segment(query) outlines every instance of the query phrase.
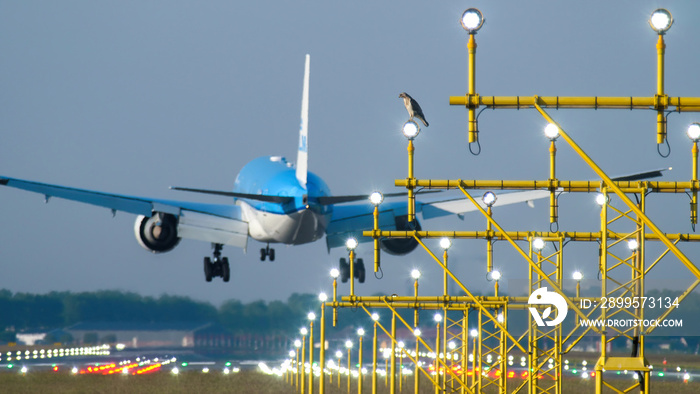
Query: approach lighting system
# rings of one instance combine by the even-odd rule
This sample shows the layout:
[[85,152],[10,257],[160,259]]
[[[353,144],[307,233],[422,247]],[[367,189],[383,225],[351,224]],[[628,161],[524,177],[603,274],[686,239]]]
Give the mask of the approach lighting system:
[[336,268],[332,268],[330,271],[330,275],[333,279],[337,279],[339,277],[340,273],[338,269]]
[[369,197],[370,202],[374,205],[377,206],[382,203],[383,199],[383,195],[381,192],[376,191],[372,193],[371,193]]
[[559,127],[552,123],[550,123],[545,127],[544,132],[545,136],[551,140],[555,140],[558,138],[559,134]]
[[338,350],[337,350],[335,354],[336,358],[340,359],[340,357],[341,359],[343,354],[342,351]]
[[302,344],[301,340],[296,339],[294,342],[294,346],[297,348],[298,348],[302,346]]
[[435,322],[439,323],[441,322],[443,317],[442,318],[442,314],[438,313],[436,313],[433,318]]
[[487,279],[490,281],[498,281],[501,279],[502,275],[500,272],[500,271],[494,269],[487,274]]
[[476,329],[471,329],[469,333],[471,337],[475,337],[474,338],[478,336],[478,330]]
[[445,237],[440,240],[440,247],[444,250],[446,251],[447,250],[451,247],[452,243],[452,241],[448,238]]
[[545,248],[546,242],[541,238],[535,238],[532,243],[534,249],[538,251],[540,251]]
[[365,334],[365,330],[362,328],[358,328],[357,331],[357,335],[360,336],[364,336]]
[[697,123],[693,123],[688,127],[687,132],[688,137],[694,142],[698,142],[700,139],[700,123],[695,122]]
[[462,13],[461,20],[461,24],[463,28],[471,34],[475,34],[483,25],[485,21],[482,14],[478,9],[474,8],[469,8]]
[[325,292],[321,292],[318,297],[321,302],[324,303],[327,301],[328,297],[326,293]]
[[346,241],[346,248],[351,251],[355,249],[358,245],[358,242],[356,238],[352,237]]
[[376,313],[372,313],[371,318],[374,322],[378,321],[380,317],[378,313],[374,312]]
[[309,335],[308,334],[308,329],[306,327],[302,327],[300,330],[300,334],[303,336]]
[[420,329],[421,328],[415,328],[413,331],[414,336],[419,337],[420,337],[422,333]]
[[414,280],[418,280],[421,276],[421,272],[417,269],[413,269],[411,272],[411,276]]
[[650,25],[654,31],[655,31],[659,34],[663,34],[670,28],[673,23],[673,19],[671,14],[667,9],[660,8],[653,11],[649,20]]
[[495,193],[491,191],[488,191],[482,196],[482,200],[484,204],[488,207],[492,207],[495,203],[497,201],[497,197]]
[[406,122],[405,122],[402,128],[403,135],[409,140],[413,140],[419,133],[420,129],[419,125],[415,122],[411,120],[410,120]]
[[583,279],[583,274],[579,271],[575,271],[572,276],[574,280],[579,281]]
[[308,320],[313,321],[315,320],[316,316],[314,312],[309,312],[307,316]]
[[345,347],[349,349],[353,347],[353,345],[352,341],[348,340],[345,343]]

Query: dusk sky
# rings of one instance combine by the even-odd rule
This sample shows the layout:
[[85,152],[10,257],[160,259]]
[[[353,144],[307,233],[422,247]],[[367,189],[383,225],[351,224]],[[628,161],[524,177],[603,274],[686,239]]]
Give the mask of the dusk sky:
[[[698,51],[700,2],[630,1],[473,1],[469,2],[385,1],[330,2],[254,1],[0,1],[0,175],[101,191],[157,198],[225,203],[227,198],[202,196],[169,190],[170,185],[231,191],[237,173],[250,159],[279,154],[295,161],[305,54],[311,54],[309,166],[338,195],[399,191],[393,180],[406,178],[406,141],[399,129],[408,116],[398,93],[408,92],[419,102],[430,124],[416,139],[416,177],[424,179],[548,179],[548,142],[542,131],[547,122],[533,109],[484,111],[479,118],[481,155],[470,155],[466,141],[467,109],[448,105],[449,96],[464,95],[467,88],[467,35],[458,21],[465,8],[478,7],[487,20],[477,35],[477,92],[484,96],[653,96],[656,88],[656,34],[647,23],[652,10],[665,6],[675,19],[666,37],[666,92],[669,96],[700,97],[700,55]],[[205,283],[201,259],[212,254],[209,243],[184,239],[172,252],[155,255],[141,248],[134,237],[135,216],[59,199],[44,203],[44,196],[10,188],[0,188],[0,288],[21,292],[124,290],[146,295],[174,294],[220,304],[223,300],[285,300],[294,292],[331,291],[329,272],[347,252],[340,249],[327,252],[324,240],[301,246],[276,245],[276,261],[259,261],[259,249],[265,245],[250,239],[247,251],[226,246],[222,253],[231,260],[231,281]],[[617,175],[672,166],[664,180],[689,181],[692,144],[684,133],[689,123],[700,122],[700,113],[671,113],[667,132],[672,155],[663,159],[656,151],[656,112],[647,110],[553,110],[548,111],[608,174]],[[406,257],[383,256],[383,279],[368,272],[367,283],[355,287],[360,295],[412,292],[409,271],[416,266],[424,272],[419,292],[427,294],[442,292],[442,271],[420,247]],[[487,290],[484,240],[457,240],[450,252],[450,265],[471,290]],[[649,195],[648,214],[665,233],[690,233],[688,195]],[[560,231],[599,231],[599,210],[590,194],[560,196]],[[496,210],[494,216],[506,230],[549,230],[548,201],[540,200],[533,209],[522,203]],[[495,265],[504,272],[504,287],[516,293],[527,278],[526,263],[503,241],[495,246]],[[565,272],[581,269],[587,279],[583,286],[597,286],[597,244],[571,245],[565,249]],[[668,256],[651,275],[653,287],[686,289],[691,276],[675,257]],[[569,180],[595,179],[595,173],[562,141],[558,141],[558,177]],[[422,222],[424,230],[484,230],[486,221],[477,213]],[[699,245],[679,245],[692,261],[700,263]],[[372,251],[370,243],[362,244],[357,252],[371,268]],[[651,245],[648,260],[654,261],[663,249]],[[425,242],[437,251],[437,239]]]

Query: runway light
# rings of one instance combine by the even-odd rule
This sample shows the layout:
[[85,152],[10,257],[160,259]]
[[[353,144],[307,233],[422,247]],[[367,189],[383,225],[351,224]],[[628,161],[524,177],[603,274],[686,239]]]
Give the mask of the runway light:
[[544,130],[544,132],[545,136],[551,140],[555,140],[558,138],[559,134],[559,127],[552,123],[548,123]]
[[483,25],[485,21],[482,14],[478,9],[474,8],[469,8],[462,13],[461,20],[461,24],[463,28],[471,34],[475,34]]
[[370,202],[374,205],[376,206],[382,203],[383,199],[383,194],[377,191],[371,193],[369,197]]
[[583,274],[579,271],[575,271],[572,276],[574,280],[579,281],[583,279]]
[[419,134],[420,130],[420,129],[419,125],[415,122],[411,120],[410,120],[406,122],[405,122],[402,128],[402,132],[405,137],[410,140],[412,140]]
[[339,277],[340,273],[338,269],[336,268],[334,268],[330,270],[330,275],[333,279],[337,279]]
[[602,193],[598,193],[596,196],[596,203],[601,206],[605,205],[605,204],[609,203],[610,198]]
[[627,244],[630,250],[634,251],[638,249],[639,245],[639,244],[636,239],[632,239],[628,241]]
[[700,139],[700,123],[693,123],[688,127],[687,132],[687,134],[690,139],[694,142],[698,142]]
[[671,26],[673,23],[673,19],[671,13],[665,9],[659,8],[652,12],[649,23],[653,30],[660,34],[664,34]]
[[541,238],[535,238],[532,242],[533,247],[536,251],[540,251],[545,248],[546,242]]
[[492,207],[495,203],[497,201],[497,197],[495,193],[491,191],[487,191],[482,197],[482,200],[487,207]]
[[451,246],[452,245],[452,241],[448,238],[445,237],[440,240],[440,246],[443,250],[447,251]]
[[356,238],[352,237],[346,240],[346,248],[351,251],[355,249],[358,245],[358,242]]
[[413,269],[411,272],[411,276],[414,280],[418,280],[421,276],[421,272],[417,269]]

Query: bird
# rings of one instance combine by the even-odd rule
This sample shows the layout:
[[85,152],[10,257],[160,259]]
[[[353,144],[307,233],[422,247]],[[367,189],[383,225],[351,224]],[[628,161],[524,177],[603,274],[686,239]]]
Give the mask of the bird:
[[411,120],[415,117],[422,121],[422,122],[426,127],[430,125],[425,119],[425,117],[420,106],[415,99],[413,99],[410,95],[403,91],[398,97],[403,98],[406,109],[407,110]]

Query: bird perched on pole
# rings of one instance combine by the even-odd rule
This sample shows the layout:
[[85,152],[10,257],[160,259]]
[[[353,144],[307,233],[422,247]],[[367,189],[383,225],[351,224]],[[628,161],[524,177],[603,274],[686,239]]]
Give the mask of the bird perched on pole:
[[403,98],[406,109],[407,110],[411,120],[415,117],[422,121],[422,122],[426,127],[430,125],[425,119],[425,117],[419,104],[409,95],[405,92],[403,92],[397,97]]

